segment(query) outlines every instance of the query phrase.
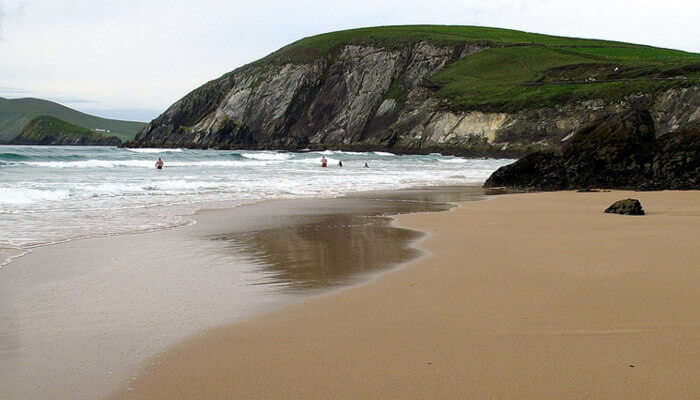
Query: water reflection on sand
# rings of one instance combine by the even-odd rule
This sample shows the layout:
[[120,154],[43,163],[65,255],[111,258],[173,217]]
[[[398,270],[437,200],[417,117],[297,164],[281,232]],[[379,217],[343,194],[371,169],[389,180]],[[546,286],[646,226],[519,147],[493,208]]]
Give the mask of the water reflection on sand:
[[[305,216],[280,216],[278,223],[263,229],[211,236],[213,240],[227,242],[226,248],[236,254],[247,256],[253,264],[257,266],[263,278],[255,284],[273,285],[286,290],[304,290],[329,288],[356,283],[382,270],[390,268],[417,256],[418,251],[408,244],[422,235],[417,232],[391,226],[391,219],[385,216],[411,212],[434,211],[449,209],[451,202],[481,199],[483,193],[477,188],[442,188],[438,189],[416,189],[397,192],[385,192],[365,193],[354,197],[328,200],[334,207],[326,209],[316,202],[314,210],[308,210]],[[361,200],[362,208],[352,207]]]

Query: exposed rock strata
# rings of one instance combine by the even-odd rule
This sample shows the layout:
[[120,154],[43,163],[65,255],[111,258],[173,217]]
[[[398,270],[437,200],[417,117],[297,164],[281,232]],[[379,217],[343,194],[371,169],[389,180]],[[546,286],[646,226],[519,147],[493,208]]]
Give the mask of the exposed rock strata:
[[562,152],[536,152],[528,155],[514,163],[497,169],[485,183],[486,187],[505,187],[519,191],[576,189],[593,187],[604,188],[622,188],[647,190],[662,189],[700,189],[700,124],[656,137],[653,120],[649,112],[644,110],[634,110],[629,112],[604,118],[577,131],[563,147]]
[[562,104],[556,107],[508,112],[458,111],[444,109],[428,78],[450,63],[483,50],[485,45],[440,46],[423,41],[392,49],[360,45],[346,45],[336,54],[305,64],[252,64],[210,82],[190,93],[145,127],[130,146],[221,148],[237,148],[298,149],[302,148],[387,149],[397,152],[439,152],[466,155],[518,156],[534,150],[556,149],[577,129],[603,117],[640,107],[650,110],[658,136],[695,121],[700,121],[700,87],[674,89],[658,94],[639,94],[614,103],[596,100]]

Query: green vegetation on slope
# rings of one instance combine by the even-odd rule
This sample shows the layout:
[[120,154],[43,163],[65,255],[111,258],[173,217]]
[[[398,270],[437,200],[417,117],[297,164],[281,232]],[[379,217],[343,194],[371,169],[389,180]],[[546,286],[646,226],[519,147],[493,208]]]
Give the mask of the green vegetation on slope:
[[50,101],[32,98],[14,99],[8,99],[0,98],[0,141],[9,141],[19,134],[30,121],[39,116],[45,115],[52,116],[75,125],[93,130],[98,129],[108,130],[107,134],[116,136],[123,141],[133,139],[137,132],[146,124],[141,122],[127,121],[108,119],[98,117],[83,113]]
[[18,136],[13,139],[13,143],[18,144],[70,144],[74,143],[79,144],[118,144],[119,140],[113,136],[109,137],[93,131],[89,129],[75,125],[51,116],[39,116],[29,122]]
[[[700,83],[700,71],[689,68],[681,77],[670,72],[700,62],[700,55],[689,56],[686,52],[674,58],[673,51],[658,49],[655,53],[647,48],[631,49],[604,49],[621,51],[624,55],[617,58],[592,56],[588,49],[567,49],[539,46],[518,46],[490,49],[460,60],[441,71],[430,79],[440,88],[438,94],[446,99],[450,107],[463,109],[478,108],[514,110],[534,106],[550,106],[567,101],[597,98],[612,101],[634,93],[647,92]],[[637,57],[628,57],[634,53]]]
[[[485,45],[490,48],[450,64],[430,79],[430,87],[437,88],[437,94],[444,99],[445,107],[455,109],[477,109],[511,111],[531,107],[549,106],[567,101],[599,98],[607,100],[616,100],[631,94],[700,84],[700,54],[619,42],[552,36],[504,29],[468,26],[392,26],[356,29],[323,34],[303,39],[282,48],[254,64],[277,63],[307,63],[319,57],[333,57],[342,46],[348,44],[363,44],[394,49],[418,41],[428,41],[439,45],[456,47],[471,44]],[[389,97],[396,96],[394,89]]]
[[411,26],[390,26],[363,28],[327,33],[302,39],[282,48],[262,60],[276,62],[308,62],[319,56],[326,55],[344,44],[373,44],[384,47],[393,47],[412,42],[425,41],[441,43],[446,45],[463,43],[488,44],[495,46],[518,45],[571,46],[596,46],[639,47],[635,45],[618,42],[560,37],[499,28],[464,26],[415,25]]

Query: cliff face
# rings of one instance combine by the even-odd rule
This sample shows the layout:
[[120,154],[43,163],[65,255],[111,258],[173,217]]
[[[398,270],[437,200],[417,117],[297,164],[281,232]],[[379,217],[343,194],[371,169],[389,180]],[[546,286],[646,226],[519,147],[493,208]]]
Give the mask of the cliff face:
[[440,45],[423,41],[388,48],[365,45],[345,45],[337,52],[308,63],[257,63],[239,69],[201,87],[177,102],[144,128],[128,146],[273,149],[331,148],[365,150],[387,149],[396,152],[438,152],[467,155],[516,156],[535,150],[558,148],[574,131],[603,117],[635,108],[650,110],[658,137],[700,119],[700,85],[629,96],[617,101],[593,100],[563,103],[559,106],[507,112],[468,110],[459,112],[445,105],[429,78],[448,65],[488,49],[488,44]]
[[514,191],[531,191],[591,188],[616,188],[650,190],[671,189],[700,189],[700,124],[693,124],[658,137],[654,130],[654,122],[650,113],[645,110],[632,110],[606,117],[578,130],[563,147],[561,152],[534,152],[511,164],[500,168],[491,175],[485,183],[485,187],[506,187]]

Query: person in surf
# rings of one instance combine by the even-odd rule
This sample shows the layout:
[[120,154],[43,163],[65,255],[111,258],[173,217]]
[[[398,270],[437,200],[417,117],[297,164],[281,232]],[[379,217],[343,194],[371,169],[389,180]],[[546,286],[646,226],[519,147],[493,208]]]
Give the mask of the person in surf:
[[155,167],[158,169],[162,169],[164,165],[164,161],[159,157],[157,161],[155,163]]
[[321,161],[321,167],[327,167],[327,162],[328,164],[327,158],[326,160],[325,156],[322,156]]

